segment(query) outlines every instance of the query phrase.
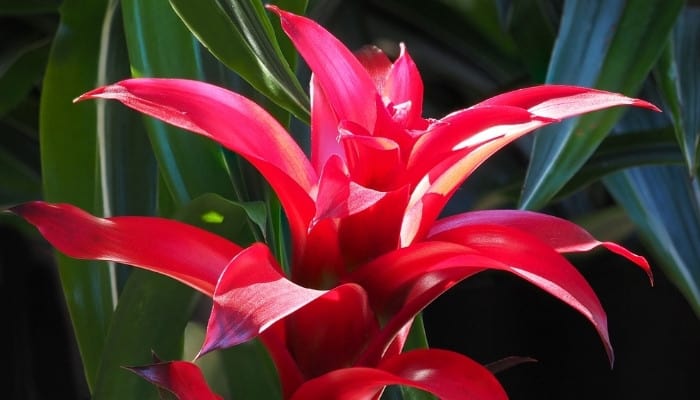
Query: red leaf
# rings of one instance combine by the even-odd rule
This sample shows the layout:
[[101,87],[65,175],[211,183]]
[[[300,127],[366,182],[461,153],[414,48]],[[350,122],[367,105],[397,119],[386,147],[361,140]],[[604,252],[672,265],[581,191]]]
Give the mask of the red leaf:
[[652,104],[642,100],[630,98],[620,94],[582,87],[563,85],[542,85],[517,90],[501,94],[486,100],[474,106],[475,107],[502,105],[522,108],[540,116],[557,119],[561,119],[619,105],[631,105],[646,108],[657,111],[661,111]]
[[415,350],[388,358],[375,368],[357,367],[337,370],[307,382],[299,388],[292,398],[294,400],[319,399],[351,400],[376,398],[386,385],[402,385],[414,387],[431,393],[444,400],[496,400],[507,399],[506,393],[493,375],[484,367],[460,354],[443,350],[429,349],[431,350]]
[[37,227],[44,237],[59,250],[69,256],[81,259],[107,260],[127,264],[146,269],[174,278],[210,296],[214,294],[214,288],[221,273],[229,262],[242,248],[214,234],[176,221],[152,217],[116,217],[104,219],[93,216],[74,206],[66,204],[53,204],[41,202],[30,202],[10,209]]
[[132,367],[126,368],[152,383],[174,394],[180,400],[219,400],[223,398],[217,395],[209,388],[203,375],[198,366],[192,363],[184,361],[173,361],[169,362],[162,362],[146,366]]
[[418,180],[447,157],[459,152],[464,157],[480,146],[496,140],[501,140],[504,144],[512,141],[511,137],[518,137],[522,134],[533,130],[552,120],[542,118],[520,108],[501,106],[494,106],[465,109],[449,115],[436,123],[417,140],[410,154],[407,168],[411,177],[411,181]]
[[383,256],[359,268],[346,278],[363,286],[368,293],[374,308],[381,315],[393,317],[383,329],[381,337],[376,337],[365,356],[369,361],[382,353],[395,333],[418,312],[456,283],[484,269],[501,270],[512,273],[539,287],[583,314],[596,327],[612,363],[613,355],[608,335],[606,315],[595,293],[578,271],[550,246],[533,235],[508,227],[482,224],[462,230],[459,242],[451,243],[440,240],[451,240],[452,236],[435,235],[431,241],[417,243],[408,248],[403,248]]
[[438,220],[431,229],[428,238],[439,235],[442,240],[449,240],[459,243],[464,236],[470,231],[469,225],[492,224],[506,226],[526,232],[539,238],[560,253],[585,252],[602,245],[609,250],[626,258],[641,267],[647,274],[653,284],[653,276],[649,265],[646,259],[612,242],[601,242],[597,240],[581,227],[564,219],[549,215],[530,211],[514,210],[484,210],[464,213]]
[[213,296],[214,304],[209,320],[205,340],[200,351],[199,356],[214,350],[234,346],[254,338],[270,326],[324,295],[333,296],[332,291],[343,290],[340,286],[329,291],[309,289],[295,284],[286,278],[282,273],[268,248],[264,244],[257,243],[240,252],[230,263],[221,275]]
[[377,47],[372,45],[368,45],[355,52],[356,57],[369,74],[373,81],[378,93],[383,94],[384,92],[384,87],[388,76],[392,68],[392,63],[383,51]]
[[311,110],[311,162],[316,171],[320,172],[330,157],[335,155],[345,161],[345,157],[343,149],[339,141],[338,119],[327,99],[315,76],[312,75],[310,85],[310,97],[312,105]]
[[473,224],[460,229],[460,235],[451,235],[450,231],[433,235],[431,240],[452,241],[467,246],[506,265],[506,267],[494,266],[493,268],[508,271],[539,287],[583,314],[595,327],[602,340],[612,364],[614,357],[607,329],[607,317],[596,295],[583,276],[562,256],[551,246],[536,236],[508,226],[493,224]]
[[369,339],[378,332],[378,323],[373,312],[369,306],[366,293],[359,285],[344,285],[323,296],[291,315],[284,321],[287,332],[287,344],[305,378],[310,379],[336,369],[352,366]]
[[410,129],[423,129],[422,113],[423,103],[423,83],[419,71],[402,42],[400,48],[400,55],[394,63],[384,85],[383,94],[389,98],[395,106],[403,104],[406,105],[406,111],[399,116],[394,112],[394,119],[404,127]]
[[[481,164],[499,150],[516,139],[540,127],[561,119],[619,105],[633,105],[657,110],[656,107],[645,101],[630,98],[619,94],[579,87],[559,85],[543,85],[506,93],[487,100],[466,110],[456,112],[444,118],[441,123],[458,118],[467,118],[461,115],[469,115],[470,110],[496,106],[517,107],[535,115],[532,122],[513,126],[514,131],[498,132],[499,136],[487,134],[484,139],[494,138],[490,140],[474,140],[474,134],[469,135],[467,139],[477,144],[473,149],[448,158],[431,169],[429,174],[424,177],[412,195],[411,203],[402,230],[402,244],[406,245],[423,238],[453,193],[466,178]],[[475,131],[477,139],[483,134]],[[488,132],[488,127],[484,127],[483,131]]]
[[361,126],[367,131],[371,133],[374,129],[379,101],[379,95],[369,74],[355,56],[336,38],[322,27],[312,20],[286,12],[272,5],[266,7],[280,16],[282,27],[310,68],[322,89],[329,103],[335,112],[339,121],[348,120]]
[[367,134],[359,134],[355,125],[347,122],[341,124],[339,129],[340,133],[339,139],[345,151],[348,168],[354,182],[366,187],[383,191],[389,191],[404,185],[404,179],[402,175],[404,168],[398,143],[385,137],[377,136],[371,136]]

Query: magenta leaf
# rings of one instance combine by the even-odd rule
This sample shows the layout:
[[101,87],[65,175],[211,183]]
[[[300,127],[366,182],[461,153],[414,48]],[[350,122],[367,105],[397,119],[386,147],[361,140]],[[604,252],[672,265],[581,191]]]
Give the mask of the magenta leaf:
[[333,291],[344,290],[339,285],[330,291],[309,289],[295,284],[284,276],[269,249],[265,245],[258,243],[243,250],[230,262],[221,275],[213,296],[214,304],[208,323],[206,337],[199,354],[200,356],[214,350],[234,346],[254,338],[272,325],[322,296],[326,295],[333,296]]

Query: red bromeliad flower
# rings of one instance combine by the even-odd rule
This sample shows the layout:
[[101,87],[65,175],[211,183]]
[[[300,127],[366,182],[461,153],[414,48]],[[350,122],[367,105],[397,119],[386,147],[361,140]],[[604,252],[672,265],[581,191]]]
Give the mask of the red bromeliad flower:
[[[581,228],[565,220],[533,212],[506,210],[478,211],[437,219],[450,196],[483,161],[512,141],[540,127],[576,115],[618,105],[632,105],[656,109],[652,104],[617,94],[573,86],[539,86],[506,93],[435,120],[422,118],[423,85],[418,71],[405,48],[393,63],[377,48],[367,48],[354,55],[333,36],[311,20],[270,7],[281,18],[284,29],[312,70],[311,160],[272,116],[251,101],[227,90],[201,82],[173,79],[130,79],[89,92],[78,99],[115,99],[134,109],[212,139],[247,159],[260,171],[278,195],[289,221],[294,254],[287,278],[267,247],[258,243],[244,249],[213,234],[175,221],[148,217],[96,218],[70,205],[28,203],[12,209],[37,226],[44,236],[61,251],[73,257],[111,260],[153,270],[183,282],[211,297],[214,303],[200,355],[260,337],[276,363],[286,399],[342,399],[377,398],[387,384],[411,385],[446,399],[501,399],[507,396],[489,371],[462,355],[436,349],[401,352],[414,317],[433,300],[461,280],[487,269],[508,271],[547,291],[584,315],[596,328],[612,361],[605,311],[583,276],[560,254],[585,251],[601,245],[631,260],[650,274],[646,260],[615,244],[597,241]],[[194,364],[178,361],[134,369],[138,373],[184,398],[214,398]]]

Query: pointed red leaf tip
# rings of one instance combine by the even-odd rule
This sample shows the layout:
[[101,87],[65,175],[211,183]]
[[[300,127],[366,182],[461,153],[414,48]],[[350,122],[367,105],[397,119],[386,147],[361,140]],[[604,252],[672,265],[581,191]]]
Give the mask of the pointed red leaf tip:
[[546,117],[561,119],[614,106],[625,105],[631,105],[645,108],[660,112],[659,108],[646,101],[625,96],[617,93],[577,86],[567,85],[541,85],[517,90],[497,95],[482,102],[473,107],[492,105],[506,105],[524,108],[535,114]]
[[373,399],[386,385],[402,385],[414,387],[431,393],[443,400],[506,400],[507,396],[503,388],[492,374],[483,366],[460,354],[444,350],[428,349],[411,351],[387,358],[375,368],[356,367],[336,370],[317,378],[307,381],[295,393],[291,400],[325,399],[344,400]]
[[126,217],[98,218],[70,204],[54,204],[37,201],[23,204],[9,209],[34,225],[49,242],[60,251],[73,258],[112,261],[127,264],[159,273],[180,281],[207,295],[212,296],[219,276],[231,259],[240,251],[240,247],[212,233],[177,221],[153,217]]
[[347,120],[357,124],[369,132],[373,132],[377,119],[377,112],[381,102],[376,88],[371,76],[352,52],[332,34],[314,21],[305,17],[290,13],[273,6],[267,6],[269,10],[280,16],[281,26],[313,73],[318,83],[339,120]]
[[432,238],[436,236],[453,241],[459,242],[469,233],[471,225],[488,224],[494,224],[508,226],[526,232],[539,238],[560,253],[572,253],[589,251],[597,247],[602,246],[614,253],[626,258],[641,268],[647,275],[653,286],[654,280],[650,265],[644,257],[634,253],[615,243],[599,241],[583,228],[567,220],[553,216],[532,211],[518,210],[482,210],[464,213],[448,217],[437,221],[432,227],[428,237]]
[[242,251],[234,258],[221,275],[213,297],[214,303],[208,323],[206,336],[198,357],[215,350],[234,346],[254,338],[274,324],[324,295],[332,296],[345,290],[354,283],[337,286],[330,290],[316,290],[297,285],[284,276],[268,247],[260,243],[256,243]]
[[202,372],[196,364],[184,361],[171,361],[169,362],[161,362],[150,365],[134,367],[124,367],[128,370],[133,372],[148,381],[174,394],[180,400],[221,400],[223,398],[212,391],[207,384]]

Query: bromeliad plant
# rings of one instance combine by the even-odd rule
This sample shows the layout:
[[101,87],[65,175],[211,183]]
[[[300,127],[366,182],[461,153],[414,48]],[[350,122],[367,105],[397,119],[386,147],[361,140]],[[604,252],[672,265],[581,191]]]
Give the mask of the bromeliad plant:
[[[11,209],[33,224],[57,249],[74,258],[109,260],[151,270],[181,281],[213,299],[213,306],[199,356],[259,337],[275,362],[285,399],[371,399],[380,397],[387,385],[404,385],[422,389],[444,399],[503,399],[507,395],[489,370],[461,354],[437,349],[404,350],[413,319],[432,301],[460,281],[488,269],[510,272],[550,293],[584,315],[599,333],[611,362],[613,358],[605,313],[592,288],[562,254],[587,251],[600,245],[631,260],[650,275],[646,260],[613,243],[598,241],[577,225],[559,218],[534,212],[509,210],[476,211],[439,218],[448,199],[481,163],[507,144],[536,129],[562,119],[618,105],[630,105],[656,109],[652,104],[617,94],[573,86],[538,86],[505,93],[437,120],[422,117],[423,83],[405,47],[394,62],[373,46],[353,54],[325,29],[308,19],[269,6],[281,19],[283,28],[313,72],[311,83],[311,156],[309,160],[285,129],[261,107],[234,92],[202,82],[176,79],[130,79],[93,90],[76,99],[115,99],[138,111],[209,138],[247,159],[264,177],[279,197],[290,227],[292,258],[287,273],[263,242],[245,248],[206,231],[176,221],[152,217],[97,218],[69,204],[25,203]],[[183,399],[215,399],[196,364],[170,360],[132,370]]]

